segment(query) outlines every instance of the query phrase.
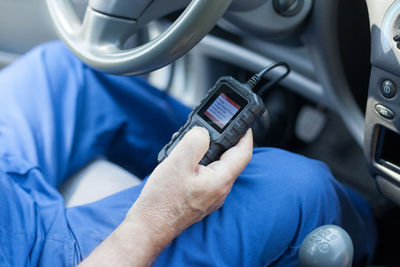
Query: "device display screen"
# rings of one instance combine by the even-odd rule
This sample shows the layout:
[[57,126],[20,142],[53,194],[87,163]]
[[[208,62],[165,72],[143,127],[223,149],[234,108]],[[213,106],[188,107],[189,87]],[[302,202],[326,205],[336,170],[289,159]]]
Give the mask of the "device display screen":
[[237,104],[223,93],[221,93],[217,98],[209,107],[204,114],[208,117],[219,127],[222,129],[232,118],[240,109],[240,106]]
[[235,92],[226,84],[222,84],[219,89],[216,93],[201,110],[199,115],[214,128],[221,133],[228,125],[230,121],[232,121],[247,104],[246,98],[245,99]]

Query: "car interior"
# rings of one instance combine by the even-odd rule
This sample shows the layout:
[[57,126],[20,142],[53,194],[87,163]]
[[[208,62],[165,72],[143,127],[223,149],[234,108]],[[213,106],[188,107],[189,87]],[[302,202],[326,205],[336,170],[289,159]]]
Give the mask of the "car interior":
[[[120,75],[142,75],[153,85],[193,108],[221,76],[231,76],[243,82],[266,66],[278,61],[286,62],[291,68],[289,75],[278,84],[266,91],[262,98],[268,113],[253,127],[255,145],[278,147],[326,162],[336,179],[360,193],[369,202],[376,220],[378,239],[373,265],[398,266],[400,211],[400,156],[396,152],[400,144],[400,98],[397,88],[400,84],[400,0],[219,0],[177,0],[171,1],[149,0],[61,0],[1,0],[0,8],[0,67],[6,67],[35,46],[48,41],[60,39],[85,63],[100,71]],[[140,183],[140,179],[101,156],[69,179],[60,188],[67,207],[91,202]],[[275,79],[283,72],[278,67],[263,78],[264,82]]]

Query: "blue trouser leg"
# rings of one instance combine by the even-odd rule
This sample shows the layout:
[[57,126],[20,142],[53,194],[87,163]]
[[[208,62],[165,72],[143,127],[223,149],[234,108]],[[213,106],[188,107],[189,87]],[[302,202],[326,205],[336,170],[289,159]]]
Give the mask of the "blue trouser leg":
[[[103,153],[114,161],[143,177],[154,168],[158,151],[169,139],[172,133],[185,121],[189,110],[166,95],[149,86],[140,79],[100,74],[85,66],[57,42],[39,48],[0,74],[0,234],[0,260],[14,266],[27,264],[56,265],[73,265],[85,257],[117,227],[138,196],[143,185],[131,188],[99,201],[83,206],[64,209],[62,198],[55,189],[64,179],[95,157]],[[155,262],[156,266],[228,265],[251,266],[272,264],[284,266],[297,264],[297,250],[304,236],[319,225],[332,223],[348,227],[347,221],[351,221],[354,241],[359,244],[357,257],[373,251],[374,237],[368,233],[369,228],[373,229],[373,223],[366,203],[355,194],[350,193],[333,179],[328,169],[322,164],[294,154],[275,149],[256,149],[252,161],[236,182],[223,207],[202,221],[188,228],[165,249]]]
[[60,261],[65,264],[80,261],[79,244],[75,240],[68,221],[62,198],[56,189],[63,180],[97,156],[104,154],[114,161],[124,165],[129,161],[129,167],[136,175],[144,177],[155,167],[157,153],[175,131],[186,119],[188,109],[140,79],[98,74],[78,61],[61,43],[51,43],[36,49],[14,64],[1,72],[0,77],[0,230],[0,259],[3,253],[11,265],[20,266],[26,263],[39,263],[44,264]]
[[[161,253],[154,265],[159,266],[264,266],[268,265],[285,266],[298,266],[297,253],[302,241],[307,234],[320,225],[333,224],[341,226],[350,232],[355,244],[355,260],[359,262],[373,254],[375,243],[374,224],[367,203],[354,193],[340,185],[332,176],[328,168],[320,162],[308,159],[282,150],[269,148],[255,149],[253,158],[249,165],[236,181],[222,208],[186,230]],[[70,209],[67,212],[70,224],[80,244],[84,244],[80,249],[85,258],[117,226],[140,193],[142,187],[138,186],[127,190],[97,202],[87,205]],[[83,223],[88,226],[82,228]]]

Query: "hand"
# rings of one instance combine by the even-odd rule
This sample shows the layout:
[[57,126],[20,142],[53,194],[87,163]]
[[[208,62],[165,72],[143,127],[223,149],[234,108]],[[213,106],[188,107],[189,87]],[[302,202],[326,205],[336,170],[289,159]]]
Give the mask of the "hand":
[[190,225],[200,220],[222,206],[235,180],[247,165],[251,158],[253,145],[252,133],[250,129],[237,145],[225,152],[220,159],[206,166],[199,165],[200,161],[209,148],[209,138],[208,131],[199,127],[195,127],[186,134],[170,154],[152,173],[137,200],[129,212],[124,222],[142,226],[143,234],[148,236],[160,250]]
[[128,213],[122,224],[105,240],[97,247],[89,257],[82,262],[80,266],[150,266],[159,253],[169,242],[190,225],[200,220],[221,206],[230,190],[234,181],[251,159],[252,153],[252,133],[250,129],[239,143],[224,153],[219,160],[214,162],[207,166],[198,165],[200,161],[208,149],[209,143],[208,130],[196,127],[187,133],[171,153],[154,171],[149,178],[139,197]]

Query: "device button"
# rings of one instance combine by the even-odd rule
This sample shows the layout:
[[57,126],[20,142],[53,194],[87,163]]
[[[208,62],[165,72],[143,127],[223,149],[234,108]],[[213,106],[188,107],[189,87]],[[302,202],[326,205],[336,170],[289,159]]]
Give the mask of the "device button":
[[209,149],[207,153],[209,153],[211,155],[215,156],[219,154],[220,154],[221,150],[221,148],[215,143],[211,143]]
[[376,104],[378,105],[375,105],[375,110],[376,110],[378,114],[387,119],[393,119],[394,115],[393,111],[390,109],[380,104]]
[[383,81],[381,85],[381,92],[383,96],[387,98],[391,98],[395,96],[397,89],[396,85],[390,80],[387,79]]
[[206,154],[201,160],[199,164],[206,166],[212,162],[214,161],[209,157],[209,154]]
[[248,112],[244,112],[242,115],[242,118],[241,118],[246,124],[250,124],[251,120],[252,122],[254,115],[253,117],[252,113]]
[[233,134],[232,130],[225,133],[224,139],[229,143],[229,147],[236,145],[236,144],[238,140],[237,141],[237,136]]
[[244,128],[245,129],[246,129],[246,125],[244,121],[240,119],[238,119],[235,123],[233,127],[237,132],[242,133]]

